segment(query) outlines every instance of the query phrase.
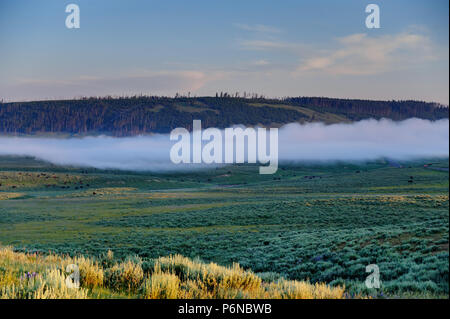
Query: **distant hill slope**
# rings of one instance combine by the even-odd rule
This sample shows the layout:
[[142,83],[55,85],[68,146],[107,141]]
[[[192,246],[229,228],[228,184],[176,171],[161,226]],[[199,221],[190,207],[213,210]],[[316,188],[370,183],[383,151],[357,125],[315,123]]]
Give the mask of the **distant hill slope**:
[[389,118],[395,120],[401,120],[413,117],[435,120],[449,117],[449,108],[440,104],[417,101],[377,101],[308,97],[288,98],[281,100],[258,98],[210,97],[198,97],[192,98],[182,97],[176,98],[145,96],[122,98],[89,98],[73,100],[57,100],[26,102],[0,103],[0,134],[32,134],[47,133],[92,134],[105,133],[117,136],[127,136],[153,132],[158,133],[166,133],[177,127],[191,128],[193,119],[202,119],[202,127],[228,127],[234,124],[276,126],[293,122],[316,122],[321,121],[327,123],[349,122],[369,118]]

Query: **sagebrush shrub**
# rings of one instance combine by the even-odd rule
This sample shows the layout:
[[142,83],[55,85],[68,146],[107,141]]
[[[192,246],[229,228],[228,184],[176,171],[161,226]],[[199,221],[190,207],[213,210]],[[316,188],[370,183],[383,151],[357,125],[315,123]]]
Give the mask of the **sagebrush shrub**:
[[182,296],[179,288],[180,284],[180,280],[175,274],[158,272],[160,273],[153,273],[152,275],[145,279],[144,283],[143,283],[141,292],[144,298],[149,299],[175,299]]
[[0,299],[86,299],[88,296],[88,290],[83,288],[68,288],[66,284],[66,277],[59,269],[51,268],[42,274],[38,274],[35,278],[21,280],[19,284],[14,284],[2,287],[0,291]]
[[[41,298],[45,299],[86,298],[93,296],[100,291],[101,296],[129,296],[142,298],[165,299],[179,298],[190,299],[236,298],[346,298],[344,286],[331,287],[325,284],[311,284],[307,282],[292,281],[281,278],[276,279],[277,274],[265,274],[271,280],[265,281],[251,271],[245,270],[237,264],[226,267],[211,263],[207,264],[198,260],[194,260],[178,255],[166,257],[162,257],[152,261],[148,261],[145,267],[149,270],[144,281],[143,261],[138,257],[134,256],[128,258],[105,269],[93,259],[81,256],[73,258],[65,256],[51,254],[46,256],[35,254],[16,253],[10,248],[0,248],[0,298]],[[81,288],[67,288],[66,281],[68,274],[63,272],[68,264],[77,264],[79,268]],[[432,290],[437,289],[430,284],[422,289]],[[448,273],[444,274],[436,273],[436,275],[448,277]],[[102,289],[93,290],[91,289],[103,285]],[[24,270],[28,271],[24,277]],[[448,255],[443,254],[442,259]]]
[[124,288],[130,290],[134,290],[138,288],[141,284],[144,277],[144,273],[140,264],[137,264],[129,260],[118,264],[116,264],[111,268],[106,271],[106,280],[107,286],[115,289],[119,289]]
[[89,288],[101,286],[103,285],[104,275],[103,269],[95,262],[92,259],[83,257],[84,256],[79,256],[74,259],[74,263],[79,267],[81,285],[85,287],[91,287]]

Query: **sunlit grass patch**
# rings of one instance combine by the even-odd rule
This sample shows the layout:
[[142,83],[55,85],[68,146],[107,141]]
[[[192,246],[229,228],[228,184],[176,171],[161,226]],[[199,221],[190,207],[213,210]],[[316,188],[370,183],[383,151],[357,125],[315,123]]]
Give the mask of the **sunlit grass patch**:
[[311,284],[307,282],[291,281],[283,279],[269,283],[263,282],[261,278],[250,271],[242,269],[237,263],[229,267],[220,266],[214,263],[205,264],[198,260],[194,260],[178,255],[162,257],[156,260],[153,273],[145,281],[143,286],[145,298],[198,298],[202,299],[217,298],[258,298],[313,299],[317,298],[332,299],[339,299],[344,298],[345,289],[341,287],[331,287],[325,284]]
[[0,192],[0,200],[6,200],[10,199],[19,198],[25,195],[26,194],[20,193],[2,192]]
[[209,198],[218,196],[219,195],[213,193],[197,192],[154,192],[147,195],[148,199],[179,199],[200,198]]

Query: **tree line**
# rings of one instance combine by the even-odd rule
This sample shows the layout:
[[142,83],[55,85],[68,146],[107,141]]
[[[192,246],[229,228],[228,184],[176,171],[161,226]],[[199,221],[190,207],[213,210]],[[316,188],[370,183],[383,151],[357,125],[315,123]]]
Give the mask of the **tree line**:
[[203,127],[216,127],[223,128],[238,124],[267,126],[277,124],[314,121],[317,117],[298,110],[307,108],[317,115],[328,113],[339,115],[349,122],[369,118],[387,118],[395,120],[401,120],[413,117],[434,120],[450,117],[448,107],[440,104],[418,101],[381,101],[327,98],[321,97],[291,97],[279,99],[268,99],[261,96],[249,95],[249,97],[222,93],[212,97],[201,97],[179,96],[174,98],[157,96],[107,97],[86,98],[67,100],[51,100],[43,101],[0,103],[0,133],[5,134],[65,133],[74,134],[90,134],[103,133],[119,136],[128,136],[149,133],[167,133],[177,127],[191,128],[193,119],[201,119]]

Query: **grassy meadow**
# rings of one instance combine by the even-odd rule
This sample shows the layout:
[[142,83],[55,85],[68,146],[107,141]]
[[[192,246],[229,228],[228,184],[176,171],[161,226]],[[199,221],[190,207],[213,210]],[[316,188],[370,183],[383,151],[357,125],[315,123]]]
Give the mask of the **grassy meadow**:
[[[273,175],[258,175],[258,166],[242,165],[193,172],[161,174],[102,170],[55,166],[29,158],[0,157],[0,247],[0,296],[7,298],[31,297],[66,298],[324,298],[370,297],[383,298],[449,298],[449,185],[448,160],[432,160],[397,163],[382,160],[361,164],[338,163],[332,164],[284,165]],[[62,269],[74,260],[81,265],[82,289],[76,292],[47,288],[61,286]],[[367,274],[364,267],[376,263],[380,268],[381,289],[369,289],[364,284]],[[38,278],[22,278],[28,272],[37,273]]]

